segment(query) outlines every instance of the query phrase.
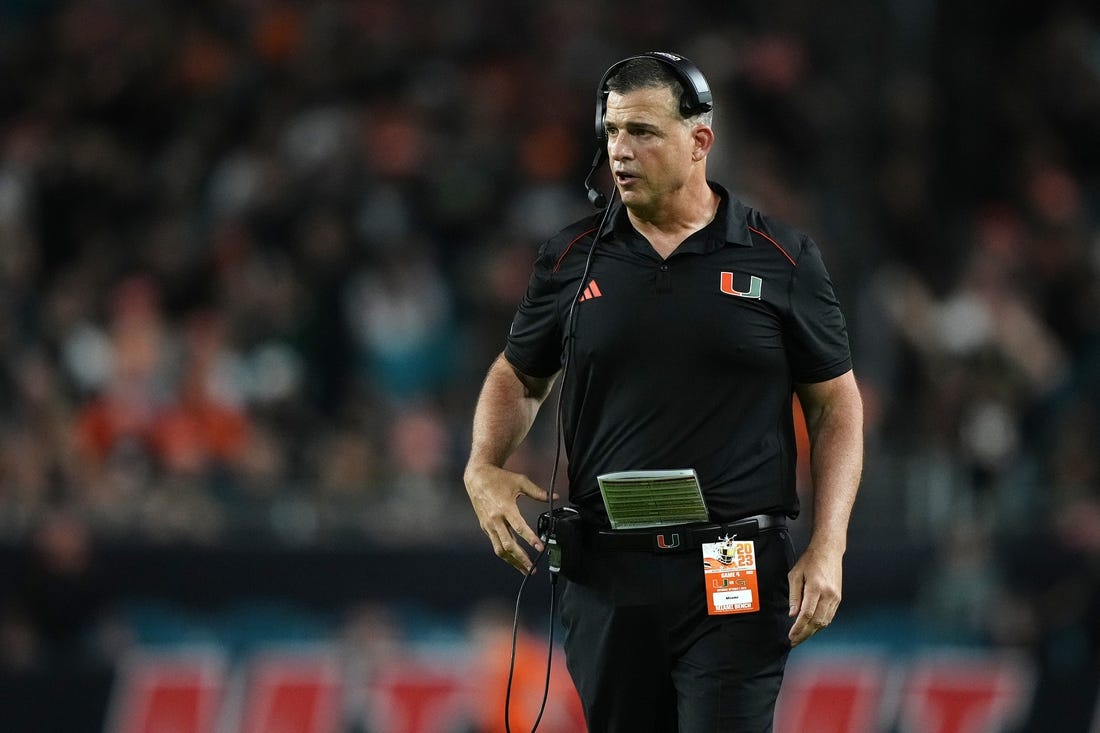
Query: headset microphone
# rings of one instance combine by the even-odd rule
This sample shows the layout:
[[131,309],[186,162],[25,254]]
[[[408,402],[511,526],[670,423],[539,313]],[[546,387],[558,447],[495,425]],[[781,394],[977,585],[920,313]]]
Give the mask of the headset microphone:
[[607,207],[607,199],[605,195],[595,188],[591,181],[594,175],[602,163],[606,156],[606,150],[604,146],[600,146],[597,150],[592,162],[590,170],[584,181],[584,185],[587,190],[587,195],[588,199],[593,206],[598,209],[603,209]]

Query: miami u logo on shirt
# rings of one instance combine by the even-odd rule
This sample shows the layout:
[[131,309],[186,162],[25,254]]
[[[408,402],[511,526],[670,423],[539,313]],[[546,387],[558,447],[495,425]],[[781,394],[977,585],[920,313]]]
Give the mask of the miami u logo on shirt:
[[746,291],[737,290],[734,285],[734,273],[724,271],[720,273],[720,292],[733,296],[760,300],[762,293],[762,279],[752,274],[749,278],[749,289]]

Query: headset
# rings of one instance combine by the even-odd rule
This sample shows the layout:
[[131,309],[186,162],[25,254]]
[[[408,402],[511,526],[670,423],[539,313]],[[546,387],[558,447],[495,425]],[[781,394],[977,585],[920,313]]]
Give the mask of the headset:
[[[563,566],[571,561],[563,553],[556,534],[567,532],[580,515],[569,506],[555,509],[553,499],[562,441],[562,397],[566,378],[569,372],[576,320],[575,308],[587,280],[596,246],[595,240],[589,250],[582,274],[566,315],[562,367],[555,410],[556,455],[548,487],[548,510],[539,517],[537,533],[544,543],[544,549],[535,557],[530,571],[525,574],[517,592],[513,620],[511,653],[504,708],[505,730],[510,733],[510,710],[521,597],[531,574],[544,556],[548,556],[551,579],[547,664],[542,699],[532,731],[536,731],[544,713],[549,689],[554,638],[554,624],[557,577]],[[679,104],[680,114],[686,119],[712,110],[713,104],[709,84],[700,70],[688,59],[678,54],[660,51],[651,51],[626,58],[612,65],[603,75],[597,88],[595,131],[598,147],[589,172],[584,182],[589,201],[604,212],[595,233],[597,240],[607,223],[611,210],[606,197],[591,184],[592,177],[606,157],[607,136],[605,122],[607,100],[610,92],[608,83],[623,65],[633,60],[649,58],[661,62],[673,72],[683,88]]]
[[675,75],[683,89],[678,108],[683,118],[687,119],[712,110],[713,99],[709,84],[703,74],[693,62],[679,54],[662,51],[651,51],[626,58],[613,64],[603,75],[597,88],[594,128],[598,147],[589,172],[584,183],[589,201],[597,208],[606,208],[607,198],[590,184],[592,177],[606,157],[607,134],[605,124],[607,101],[610,91],[608,83],[625,63],[640,59],[652,59],[661,63]]

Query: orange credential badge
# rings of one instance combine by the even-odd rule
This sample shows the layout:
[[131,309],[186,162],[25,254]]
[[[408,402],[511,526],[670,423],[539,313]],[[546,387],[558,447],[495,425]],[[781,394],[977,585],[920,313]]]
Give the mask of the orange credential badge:
[[754,612],[760,609],[754,542],[750,540],[740,541],[728,535],[716,542],[702,544],[705,587],[709,615],[736,614]]

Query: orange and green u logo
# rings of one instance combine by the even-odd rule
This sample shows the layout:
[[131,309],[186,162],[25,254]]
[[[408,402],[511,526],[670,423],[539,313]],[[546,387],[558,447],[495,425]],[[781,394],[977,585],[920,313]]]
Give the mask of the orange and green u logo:
[[749,279],[749,289],[746,291],[739,291],[734,286],[734,273],[722,271],[721,276],[720,289],[722,293],[739,297],[754,299],[761,299],[762,291],[762,279],[752,274]]
[[673,549],[680,546],[680,537],[678,533],[671,533],[667,540],[665,534],[658,534],[656,537],[656,544],[659,549]]

